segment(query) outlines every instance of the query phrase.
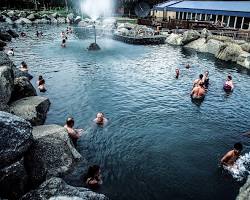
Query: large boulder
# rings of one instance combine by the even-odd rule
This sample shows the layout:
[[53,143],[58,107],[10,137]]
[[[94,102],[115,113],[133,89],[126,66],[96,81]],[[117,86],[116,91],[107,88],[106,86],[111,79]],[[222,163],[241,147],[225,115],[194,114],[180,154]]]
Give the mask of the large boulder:
[[5,20],[7,24],[11,25],[15,24],[14,23],[11,18],[7,17],[6,18]]
[[227,43],[224,47],[224,48],[215,56],[219,59],[227,61],[232,61],[236,62],[239,56],[239,55],[243,53],[242,49],[239,45],[231,43]]
[[14,75],[13,71],[11,67],[7,66],[3,65],[5,66],[0,66],[0,99],[0,103],[7,104],[9,101],[11,97],[11,94],[13,90],[14,86]]
[[238,64],[247,68],[250,69],[250,53],[246,52],[242,52],[237,59],[237,64]]
[[223,42],[217,40],[211,39],[210,40],[209,39],[204,47],[204,52],[206,52],[210,53],[214,55],[218,55],[222,48],[223,49],[225,45]]
[[54,18],[57,18],[59,16],[57,12],[54,13],[50,15]]
[[188,43],[198,39],[200,37],[200,33],[198,31],[194,30],[187,30],[189,31],[185,31],[183,34],[183,36],[182,43],[183,45],[188,44]]
[[32,21],[36,20],[35,19],[35,16],[32,12],[31,14],[27,16],[27,20],[28,19]]
[[212,36],[211,30],[210,32],[208,29],[204,28],[201,32],[201,37],[206,38],[210,36]]
[[14,38],[16,38],[20,36],[13,30],[10,29],[6,31],[13,37]]
[[184,47],[193,49],[200,52],[204,52],[203,49],[204,51],[204,47],[206,44],[206,39],[204,38],[200,38],[198,39],[193,41],[185,45]]
[[79,16],[78,16],[74,19],[74,23],[77,24],[81,21],[81,17]]
[[32,24],[32,21],[26,18],[20,18],[16,20],[15,23],[18,24]]
[[245,184],[241,187],[238,195],[236,199],[237,200],[249,200],[250,198],[250,176],[249,176]]
[[168,38],[166,40],[167,43],[173,45],[179,45],[177,46],[183,45],[182,41],[183,39],[182,35],[171,33],[173,34],[170,34]]
[[5,32],[0,32],[0,39],[4,41],[11,41],[12,37],[9,33]]
[[240,45],[243,51],[249,52],[250,54],[250,43],[245,42],[244,44]]
[[37,96],[37,93],[35,89],[28,79],[27,77],[19,77],[14,79],[14,87],[11,98],[11,101],[15,101],[25,97],[36,96]]
[[10,108],[11,112],[12,113],[25,119],[30,122],[33,126],[41,125],[44,124],[46,117],[48,111],[50,106],[50,102],[48,98],[44,97],[34,96],[30,97],[26,97],[16,101],[10,104]]
[[24,160],[22,159],[4,168],[0,169],[0,178],[1,176],[0,183],[0,188],[1,188],[0,192],[0,196],[4,198],[13,199],[17,199],[27,192],[27,188],[28,178],[27,173],[24,166]]
[[32,127],[30,123],[23,119],[9,113],[3,112],[0,111],[0,144],[1,148],[0,153],[0,168],[6,167],[7,166],[15,162],[21,158],[28,150],[33,142],[32,129]]
[[73,23],[74,21],[74,15],[75,14],[71,13],[67,15],[66,19],[67,23]]
[[50,22],[51,21],[44,18],[41,19],[37,19],[32,22],[35,24],[49,24]]
[[13,62],[14,61],[11,61],[7,54],[3,52],[0,52],[0,66],[4,66],[2,65],[8,66],[12,68],[16,67],[15,66]]
[[21,200],[27,200],[34,199],[38,200],[55,199],[58,197],[62,198],[62,196],[68,198],[66,199],[70,199],[78,197],[77,199],[86,200],[106,200],[107,198],[106,196],[102,194],[98,194],[85,188],[81,187],[74,187],[67,184],[61,179],[59,178],[51,178],[39,186],[39,188],[28,193],[21,198]]
[[30,150],[26,155],[27,155],[25,159],[27,164],[26,166],[32,185],[38,185],[42,183],[46,179],[44,178],[49,178],[53,176],[63,176],[72,169],[75,160],[82,157],[72,145],[67,133],[63,127],[56,125],[45,125],[43,126],[38,126],[33,128],[33,134],[35,141]]
[[8,12],[7,15],[7,16],[12,17],[15,15],[15,12],[12,10]]

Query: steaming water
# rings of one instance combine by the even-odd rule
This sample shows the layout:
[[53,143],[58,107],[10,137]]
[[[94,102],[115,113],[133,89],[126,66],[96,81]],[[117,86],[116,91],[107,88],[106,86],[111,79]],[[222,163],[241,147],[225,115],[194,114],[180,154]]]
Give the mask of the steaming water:
[[95,21],[96,20],[101,16],[107,17],[111,16],[113,9],[113,0],[82,0],[81,7],[81,9],[83,13],[88,15],[91,19]]
[[[98,43],[103,49],[99,52],[89,52],[85,50],[94,39],[86,39],[80,40],[72,34],[65,49],[60,47],[59,34],[63,27],[40,27],[46,36],[40,40],[35,37],[35,31],[27,33],[32,37],[18,39],[10,45],[16,47],[16,54],[13,59],[18,66],[23,59],[27,62],[35,78],[42,74],[46,80],[47,92],[41,95],[48,96],[52,103],[46,124],[54,123],[63,125],[66,118],[71,115],[76,119],[76,128],[82,128],[86,130],[79,142],[78,151],[88,160],[88,164],[99,164],[102,169],[104,184],[100,191],[113,199],[126,200],[136,200],[140,199],[149,200],[219,200],[223,199],[234,200],[243,181],[238,181],[218,167],[219,160],[232,147],[235,142],[242,141],[244,146],[243,156],[238,162],[244,163],[245,169],[239,171],[240,177],[244,176],[249,164],[249,139],[241,134],[249,130],[250,120],[250,72],[237,66],[219,61],[208,55],[197,53],[168,45],[154,46],[134,46],[98,37]],[[192,86],[192,82],[199,74],[209,69],[210,73],[210,88],[204,101],[199,107],[190,101],[189,93]],[[86,171],[86,163],[80,162],[72,173],[65,178],[72,185],[83,186],[81,175]],[[228,72],[232,74],[236,87],[232,95],[226,95],[221,87]],[[106,127],[100,128],[93,125],[92,121],[98,111],[104,111],[110,122]],[[174,76],[176,66],[180,67],[181,73],[180,77],[177,81]],[[188,70],[184,68],[185,63],[190,63],[193,67]]]

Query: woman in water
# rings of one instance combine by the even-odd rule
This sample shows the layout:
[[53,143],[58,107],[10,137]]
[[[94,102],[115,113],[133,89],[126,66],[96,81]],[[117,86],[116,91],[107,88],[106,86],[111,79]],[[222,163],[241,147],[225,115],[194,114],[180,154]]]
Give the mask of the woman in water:
[[87,174],[85,178],[85,182],[88,188],[89,187],[91,189],[98,189],[103,182],[102,183],[101,174],[100,166],[96,165],[92,165],[94,166],[90,166],[88,170]]
[[178,79],[180,74],[180,72],[179,68],[176,68],[175,73],[176,71],[176,79]]
[[40,91],[41,92],[46,92],[45,83],[45,81],[42,76],[39,76],[39,78],[37,82],[38,86],[38,88]]
[[109,121],[104,117],[104,113],[100,112],[98,114],[97,112],[96,118],[94,120],[95,123],[99,125],[104,125]]
[[28,72],[28,67],[26,63],[27,62],[22,61],[21,64],[21,65],[19,69],[23,72]]
[[232,76],[230,75],[228,75],[227,78],[226,82],[224,84],[223,89],[227,92],[232,92],[234,88],[234,85],[232,80]]

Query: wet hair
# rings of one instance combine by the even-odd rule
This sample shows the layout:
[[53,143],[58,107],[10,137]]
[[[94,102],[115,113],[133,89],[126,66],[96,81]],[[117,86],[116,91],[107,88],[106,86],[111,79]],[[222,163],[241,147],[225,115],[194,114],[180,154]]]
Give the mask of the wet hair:
[[12,48],[9,50],[14,51],[14,49]]
[[62,41],[63,44],[67,42],[66,41],[64,38]]
[[92,165],[94,166],[90,166],[88,169],[87,176],[86,178],[94,178],[97,173],[99,172],[100,168],[100,166],[98,165]]
[[38,80],[42,80],[44,78],[40,75],[38,79]]
[[39,86],[45,84],[45,80],[43,79],[41,80],[39,80],[39,85],[38,83]]
[[72,127],[73,127],[74,123],[74,119],[71,117],[69,117],[66,121],[66,125]]
[[230,75],[228,75],[228,79],[231,80],[232,80],[232,76]]
[[22,61],[21,64],[23,67],[23,68],[27,68],[27,66],[26,62]]
[[234,149],[239,150],[237,151],[242,151],[243,147],[244,146],[240,143],[235,143],[234,145]]
[[200,74],[199,77],[201,80],[203,78],[203,74]]

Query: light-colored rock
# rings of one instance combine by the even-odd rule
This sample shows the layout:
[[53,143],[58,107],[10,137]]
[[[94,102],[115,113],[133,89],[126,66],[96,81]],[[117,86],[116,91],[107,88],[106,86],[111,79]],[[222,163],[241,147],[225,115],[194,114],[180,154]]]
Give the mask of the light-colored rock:
[[51,16],[50,21],[51,23],[56,24],[58,23],[57,19],[56,19],[52,17]]
[[250,54],[250,43],[245,42],[244,44],[240,45],[243,51],[249,52]]
[[182,44],[184,45],[189,43],[193,41],[198,39],[200,37],[200,33],[198,31],[194,30],[187,30],[189,31],[185,31],[183,34]]
[[9,101],[11,97],[11,94],[13,90],[14,86],[14,74],[12,68],[8,66],[0,66],[0,99],[0,103],[7,104]]
[[16,13],[12,10],[7,13],[7,14],[9,17],[13,17],[15,14]]
[[206,38],[210,36],[212,36],[212,35],[211,31],[210,31],[205,28],[201,31],[201,37]]
[[74,23],[77,24],[81,21],[81,17],[79,16],[78,16],[74,19]]
[[209,40],[208,41],[204,47],[204,52],[206,52],[210,53],[214,55],[218,55],[222,48],[223,49],[225,45],[223,42],[216,40],[211,39]]
[[244,53],[241,53],[237,59],[237,64],[238,64],[247,68],[250,69],[250,53],[246,52],[242,52]]
[[28,19],[32,21],[35,20],[35,15],[33,13],[29,15],[28,14],[27,19]]
[[32,24],[32,21],[26,18],[20,18],[14,22],[17,24]]
[[249,200],[250,198],[250,176],[249,176],[245,184],[241,187],[238,195],[236,199],[237,200]]
[[167,43],[172,45],[176,45],[180,46],[184,44],[182,42],[183,38],[182,35],[172,33],[171,35],[170,33],[170,35],[166,40]]
[[10,107],[11,113],[12,113],[25,119],[30,122],[33,126],[41,125],[44,124],[46,117],[48,111],[50,106],[50,102],[48,98],[36,96],[32,96],[34,97],[29,97],[23,98],[12,103],[11,103]]
[[5,20],[7,24],[8,22],[9,25],[13,25],[15,23],[8,17],[7,16]]
[[58,17],[57,20],[59,24],[64,23],[66,23],[66,19],[63,17]]
[[44,18],[40,19],[37,19],[32,22],[35,24],[49,24],[50,22],[50,21]]
[[198,39],[193,41],[185,45],[184,47],[193,49],[200,52],[205,52],[206,40],[205,38],[200,38]]
[[33,132],[34,139],[35,141],[30,150],[27,154],[27,158],[26,159],[27,163],[26,167],[31,181],[33,185],[38,185],[42,183],[46,179],[44,178],[49,178],[53,176],[62,176],[66,174],[70,170],[71,170],[76,160],[81,158],[81,156],[73,146],[69,137],[64,127],[56,125],[46,125],[34,127]]
[[0,168],[6,167],[20,159],[28,150],[32,144],[33,143],[32,128],[31,124],[29,123],[25,120],[9,113],[3,112],[0,111],[0,144],[1,148],[0,155]]
[[0,51],[0,66],[5,66],[3,65],[8,66],[12,68],[16,67],[15,66],[14,64],[10,59],[6,53]]
[[226,44],[222,50],[221,48],[221,51],[215,56],[219,59],[227,61],[232,61],[236,62],[239,56],[239,55],[243,53],[242,49],[239,45],[231,43],[226,43]]
[[53,18],[57,18],[58,17],[58,13],[56,12],[51,15]]
[[77,197],[83,200],[107,200],[106,196],[102,194],[98,194],[87,189],[82,187],[74,187],[67,184],[61,179],[59,178],[51,178],[39,186],[39,188],[28,193],[21,198],[21,200],[40,199],[44,200],[49,199],[54,197],[55,198],[59,196],[69,197],[66,199],[71,199],[71,197],[77,198],[75,197]]

